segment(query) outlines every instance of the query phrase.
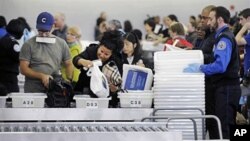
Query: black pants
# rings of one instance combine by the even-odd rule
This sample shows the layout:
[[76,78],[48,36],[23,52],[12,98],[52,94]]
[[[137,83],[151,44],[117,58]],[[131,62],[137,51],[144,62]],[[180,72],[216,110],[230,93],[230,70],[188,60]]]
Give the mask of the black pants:
[[0,75],[0,83],[2,88],[1,88],[2,90],[0,91],[4,91],[4,89],[8,92],[6,93],[15,92],[19,92],[19,89],[17,75],[19,75],[15,73],[3,72],[1,70]]
[[[239,101],[241,94],[241,92],[240,85],[227,85],[225,86],[216,86],[218,87],[212,86],[208,88],[210,89],[207,89],[211,92],[206,93],[206,102],[209,101],[206,105],[206,114],[209,115],[211,114],[216,116],[220,119],[222,127],[223,138],[228,140],[230,136],[229,125],[234,125],[236,116],[237,109],[239,105]],[[207,120],[207,121],[206,125],[209,132],[210,139],[219,139],[218,128],[216,122],[217,121],[210,119],[212,120]]]
[[[206,78],[205,81],[205,111],[206,115],[215,115],[215,97],[213,96],[215,96],[214,92],[215,94],[215,85],[210,81],[211,80]],[[214,138],[215,140],[218,135],[218,131],[216,128],[217,131],[214,131],[213,127],[216,122],[212,119],[206,119],[206,131],[208,131],[210,136],[210,139]],[[213,137],[214,136],[216,137]]]
[[0,80],[0,88],[1,86],[0,90],[1,88],[0,93],[2,95],[6,95],[7,93],[14,92],[19,92],[19,87],[17,82],[1,82]]

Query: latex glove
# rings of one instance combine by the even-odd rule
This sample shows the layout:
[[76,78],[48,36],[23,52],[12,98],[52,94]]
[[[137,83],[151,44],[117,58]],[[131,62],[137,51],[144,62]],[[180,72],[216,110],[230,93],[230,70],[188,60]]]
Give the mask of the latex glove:
[[197,63],[191,63],[193,64],[189,64],[188,67],[184,68],[183,71],[183,72],[188,73],[196,73],[201,72],[200,68],[201,64]]

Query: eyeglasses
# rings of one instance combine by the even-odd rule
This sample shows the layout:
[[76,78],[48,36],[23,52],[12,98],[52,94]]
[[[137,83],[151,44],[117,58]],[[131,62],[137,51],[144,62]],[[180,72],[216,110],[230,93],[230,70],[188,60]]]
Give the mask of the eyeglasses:
[[205,16],[201,16],[200,18],[205,20],[209,18],[210,17]]

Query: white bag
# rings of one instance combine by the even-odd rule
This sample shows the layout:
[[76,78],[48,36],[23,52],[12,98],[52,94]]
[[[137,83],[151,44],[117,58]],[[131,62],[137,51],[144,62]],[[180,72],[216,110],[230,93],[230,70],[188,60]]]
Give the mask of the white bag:
[[183,49],[169,44],[165,44],[166,50],[167,51],[181,51],[185,49]]
[[91,89],[93,93],[97,95],[97,97],[103,98],[107,98],[105,97],[109,96],[109,87],[107,79],[104,74],[100,71],[99,67],[94,63],[93,62],[93,67],[91,67],[87,73],[88,76],[91,76],[90,83],[90,89]]

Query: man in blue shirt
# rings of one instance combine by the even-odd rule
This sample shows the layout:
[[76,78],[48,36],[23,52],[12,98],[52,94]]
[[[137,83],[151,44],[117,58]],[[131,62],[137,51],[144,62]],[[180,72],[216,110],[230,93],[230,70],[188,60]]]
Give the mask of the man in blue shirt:
[[[184,72],[203,72],[206,76],[210,77],[214,85],[213,87],[214,93],[210,93],[215,98],[213,99],[214,103],[213,115],[217,116],[221,120],[222,126],[223,138],[228,139],[230,138],[229,131],[229,125],[235,124],[235,119],[241,93],[239,78],[239,55],[238,50],[235,39],[233,33],[229,29],[228,25],[230,17],[230,12],[225,8],[220,6],[212,9],[209,15],[209,19],[208,24],[212,30],[216,31],[215,38],[216,39],[213,50],[214,61],[212,63],[203,65],[199,64],[190,64],[186,69],[185,67]],[[219,138],[218,132],[212,132],[213,134],[212,136],[210,130],[217,131],[217,126],[215,122],[212,122],[213,126],[209,130],[210,138],[212,139]]]
[[7,33],[6,29],[5,28],[7,24],[6,21],[5,17],[0,15],[0,39],[6,35]]
[[[239,17],[240,21],[239,22],[242,26],[241,30],[237,33],[236,38],[237,44],[240,45],[244,45],[244,74],[243,81],[242,92],[242,96],[246,94],[248,95],[247,99],[247,103],[248,111],[250,111],[250,95],[249,97],[250,90],[249,85],[250,87],[250,30],[250,8],[248,8],[243,10],[239,13]],[[248,114],[248,119],[250,119],[250,117]],[[248,33],[245,35],[246,31]],[[244,87],[245,86],[247,87]]]
[[250,31],[250,8],[246,8],[248,9],[244,9],[241,13],[240,11],[239,18],[240,19],[239,23],[243,26],[236,36],[236,41],[238,45],[243,45],[245,46],[244,51],[244,76],[248,75],[247,74],[247,72],[250,67],[250,32],[248,32],[244,37],[245,31],[246,33],[249,29]]

